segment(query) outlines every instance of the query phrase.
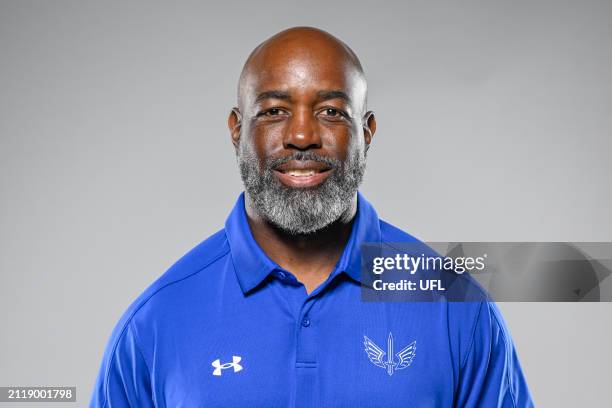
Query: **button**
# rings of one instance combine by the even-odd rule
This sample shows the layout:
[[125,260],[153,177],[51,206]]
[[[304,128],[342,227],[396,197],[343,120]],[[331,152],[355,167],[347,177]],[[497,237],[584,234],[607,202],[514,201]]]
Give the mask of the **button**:
[[280,271],[277,274],[277,275],[279,279],[284,280],[286,278],[286,274],[284,272]]
[[308,327],[310,324],[311,323],[309,318],[308,316],[304,316],[304,317],[301,323],[303,327]]

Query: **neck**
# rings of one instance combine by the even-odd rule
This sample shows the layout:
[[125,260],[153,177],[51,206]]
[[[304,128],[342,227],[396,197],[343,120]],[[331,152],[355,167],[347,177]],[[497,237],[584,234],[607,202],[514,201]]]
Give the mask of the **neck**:
[[350,235],[352,225],[357,209],[357,195],[355,195],[347,209],[339,219],[322,229],[308,234],[290,234],[270,223],[258,214],[249,197],[245,192],[245,206],[249,225],[255,240],[265,253],[275,262],[284,269],[292,273],[306,288],[307,293],[311,292],[329,276],[341,255]]

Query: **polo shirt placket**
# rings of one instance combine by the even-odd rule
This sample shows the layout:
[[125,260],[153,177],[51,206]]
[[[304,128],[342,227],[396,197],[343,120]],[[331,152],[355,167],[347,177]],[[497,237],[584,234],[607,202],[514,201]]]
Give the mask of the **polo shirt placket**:
[[333,279],[340,279],[341,268],[337,267],[327,280],[308,295],[305,288],[290,272],[283,270],[278,271],[273,274],[282,284],[280,288],[284,293],[286,299],[289,299],[295,319],[294,325],[295,329],[295,366],[293,382],[294,388],[292,395],[291,406],[297,408],[318,406],[318,388],[317,331],[317,301],[325,295],[326,289]]
[[[380,243],[380,229],[376,212],[359,192],[358,197],[358,210],[346,245],[339,259],[329,277],[308,295],[305,288],[292,273],[283,269],[269,258],[254,241],[247,221],[243,195],[239,198],[234,210],[226,222],[226,230],[237,277],[246,296],[253,290],[258,290],[269,274],[279,281],[280,297],[290,302],[291,313],[295,318],[294,326],[295,356],[293,387],[290,407],[314,407],[319,405],[318,385],[317,334],[317,320],[316,309],[317,301],[326,294],[328,286],[336,279],[342,279],[344,274],[359,283],[361,263],[359,248],[360,243],[369,242]],[[252,264],[260,265],[256,274],[252,274]]]

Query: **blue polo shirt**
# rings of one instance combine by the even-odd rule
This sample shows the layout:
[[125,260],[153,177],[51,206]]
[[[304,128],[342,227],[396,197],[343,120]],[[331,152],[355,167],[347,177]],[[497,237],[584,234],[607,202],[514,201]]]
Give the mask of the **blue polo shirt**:
[[222,230],[205,240],[184,256],[139,296],[120,319],[107,345],[91,401],[91,407],[400,407],[528,407],[533,406],[510,336],[497,307],[491,302],[362,302],[360,292],[360,244],[367,242],[408,242],[416,239],[380,219],[373,208],[359,192],[358,209],[349,239],[338,262],[326,281],[309,294],[292,273],[280,267],[266,255],[254,240],[247,221],[243,193],[238,199]]

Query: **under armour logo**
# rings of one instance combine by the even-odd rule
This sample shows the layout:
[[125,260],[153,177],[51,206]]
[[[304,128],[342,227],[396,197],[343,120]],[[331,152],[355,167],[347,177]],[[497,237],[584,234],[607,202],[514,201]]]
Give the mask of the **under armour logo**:
[[[390,331],[388,338],[387,351],[386,353],[370,339],[366,336],[364,336],[364,342],[365,350],[371,362],[375,365],[386,369],[389,376],[393,374],[395,370],[400,370],[410,366],[415,356],[416,350],[416,341],[414,341],[394,355],[396,356],[398,361],[394,361],[393,346],[393,338]],[[385,354],[387,358],[385,362],[384,358]]]
[[242,370],[243,368],[239,363],[243,357],[237,356],[232,356],[232,362],[230,363],[221,364],[220,359],[215,360],[211,363],[214,368],[213,375],[216,376],[222,376],[222,370],[227,369],[233,367],[235,373]]

